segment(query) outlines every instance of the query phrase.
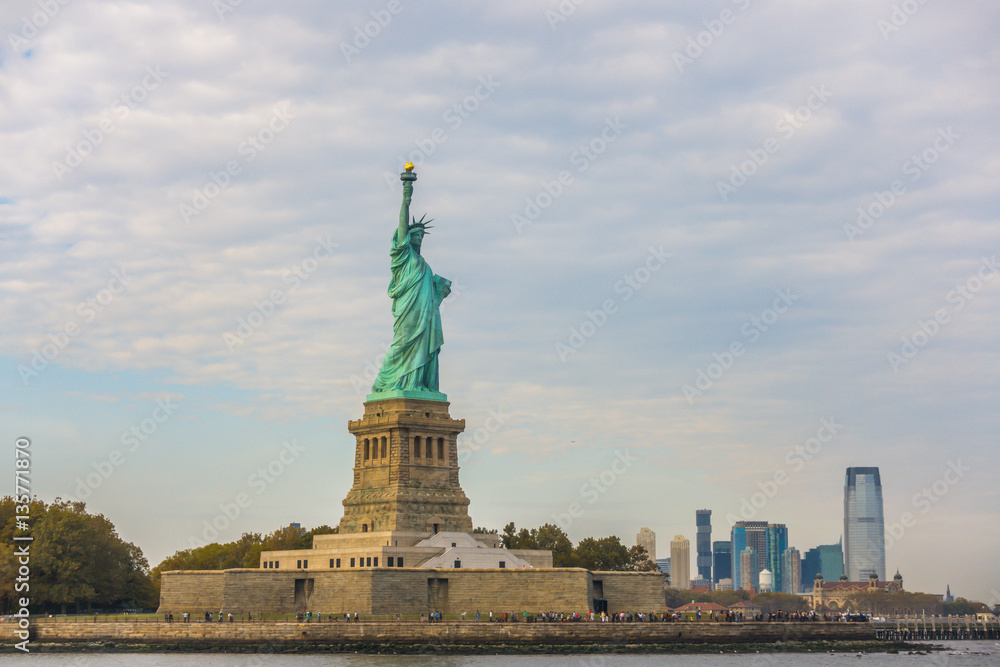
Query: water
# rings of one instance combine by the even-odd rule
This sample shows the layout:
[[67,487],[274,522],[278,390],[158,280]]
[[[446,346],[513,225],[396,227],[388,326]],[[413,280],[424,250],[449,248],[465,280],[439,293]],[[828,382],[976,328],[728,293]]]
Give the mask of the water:
[[[893,667],[927,666],[944,667],[997,667],[1000,663],[1000,643],[989,641],[940,642],[947,650],[926,655],[855,654],[851,653],[825,654],[799,653],[785,654],[661,655],[491,656],[397,656],[320,654],[312,655],[265,655],[243,654],[221,655],[175,654],[31,654],[32,667],[44,665],[67,667],[176,667],[191,665],[210,667],[434,667],[485,667],[497,665],[521,667],[649,667],[665,665],[687,667],[714,665],[749,667],[778,667],[789,665],[808,667],[834,666]],[[0,655],[0,665],[24,664],[25,656]]]

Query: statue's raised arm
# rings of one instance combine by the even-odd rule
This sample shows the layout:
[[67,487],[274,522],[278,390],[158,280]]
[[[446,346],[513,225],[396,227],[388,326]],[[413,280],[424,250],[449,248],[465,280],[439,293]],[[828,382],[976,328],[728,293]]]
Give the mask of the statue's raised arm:
[[[406,243],[408,239],[410,218],[409,213],[409,209],[412,198],[413,186],[413,181],[403,180],[403,199],[400,212],[399,223],[396,233],[396,243],[401,244]],[[407,174],[413,172],[403,172]]]
[[394,233],[390,251],[392,275],[388,291],[393,303],[392,310],[394,318],[393,341],[373,386],[370,400],[378,395],[403,395],[434,400],[447,400],[438,390],[438,356],[443,340],[439,306],[441,302],[450,292],[450,281],[434,274],[421,254],[422,241],[429,228],[428,221],[411,219],[409,211],[416,175],[411,164],[406,164],[406,171],[400,176],[403,183],[403,197],[398,226]]

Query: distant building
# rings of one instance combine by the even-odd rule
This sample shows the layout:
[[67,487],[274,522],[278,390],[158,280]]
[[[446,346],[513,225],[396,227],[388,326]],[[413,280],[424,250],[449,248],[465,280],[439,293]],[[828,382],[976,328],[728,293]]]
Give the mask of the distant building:
[[712,510],[696,510],[696,526],[697,530],[696,539],[696,564],[698,577],[712,583],[712,565],[711,518]]
[[780,588],[781,592],[792,594],[799,594],[801,590],[801,559],[799,551],[793,547],[788,547],[782,555],[782,567],[783,577]]
[[681,535],[676,535],[671,543],[671,577],[672,587],[680,589],[690,587],[690,545],[689,541]]
[[654,531],[646,527],[641,527],[637,535],[636,540],[637,547],[638,546],[644,547],[650,560],[656,561],[656,540]]
[[885,580],[885,555],[883,501],[879,467],[848,467],[846,473],[844,492],[844,529],[843,540],[845,573],[850,581],[864,581],[873,573],[881,580]]
[[867,591],[877,591],[887,593],[903,591],[903,580],[898,571],[892,581],[884,582],[879,580],[873,572],[866,581],[848,581],[845,577],[838,581],[832,582],[825,582],[822,576],[817,576],[813,583],[812,605],[813,609],[822,609],[839,610],[843,609],[848,597],[856,593]]
[[[731,533],[732,565],[732,576],[734,583],[734,588],[748,590],[757,588],[759,571],[766,565],[767,543],[767,521],[738,521],[732,526]],[[750,548],[754,553],[753,567],[749,570],[741,569],[741,554],[746,548]]]
[[761,565],[771,571],[773,579],[773,590],[782,591],[784,578],[782,558],[784,553],[788,546],[788,531],[785,524],[779,524],[767,523],[767,548],[765,562]]
[[733,580],[730,578],[724,578],[714,583],[714,590],[719,591],[729,590],[733,590]]
[[827,581],[837,581],[844,573],[844,560],[842,546],[840,542],[836,544],[828,545],[821,545],[807,551],[802,561],[800,593],[810,593],[812,589],[812,583],[816,575],[820,574]]
[[703,615],[707,617],[719,614],[724,614],[730,610],[726,607],[712,602],[691,602],[671,610],[675,613],[683,614],[697,618]]
[[950,591],[950,584],[946,586],[946,594],[944,595],[943,602],[947,603],[954,602],[954,599]]
[[739,612],[743,614],[744,619],[749,620],[754,618],[762,614],[762,609],[760,606],[749,601],[741,601],[729,606],[729,609],[735,612]]
[[692,580],[689,587],[692,592],[698,591],[699,592],[710,592],[712,589],[712,583],[699,575],[699,576]]
[[715,541],[713,544],[713,583],[718,584],[721,580],[726,579],[730,580],[730,587],[732,580],[732,550],[730,541]]
[[757,554],[752,548],[746,547],[740,553],[739,559],[741,572],[746,573],[746,576],[742,577],[737,585],[736,580],[734,580],[734,587],[754,593],[759,587],[759,571],[757,568]]
[[658,568],[661,572],[669,577],[671,569],[671,558],[664,558],[662,559],[656,559],[655,563],[656,563]]

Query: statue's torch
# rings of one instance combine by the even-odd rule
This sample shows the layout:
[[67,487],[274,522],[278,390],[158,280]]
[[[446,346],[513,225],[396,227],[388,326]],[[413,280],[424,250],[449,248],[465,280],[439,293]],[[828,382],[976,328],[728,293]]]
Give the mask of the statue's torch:
[[404,166],[405,171],[400,174],[400,180],[404,183],[411,183],[417,181],[417,176],[414,172],[414,167],[413,163],[407,162]]

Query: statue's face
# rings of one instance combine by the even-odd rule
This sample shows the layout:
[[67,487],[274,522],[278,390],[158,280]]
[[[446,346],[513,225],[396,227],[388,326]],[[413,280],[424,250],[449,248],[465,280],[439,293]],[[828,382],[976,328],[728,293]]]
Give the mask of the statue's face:
[[422,245],[422,241],[424,237],[425,233],[423,229],[417,228],[411,232],[411,241],[414,245],[418,247]]

